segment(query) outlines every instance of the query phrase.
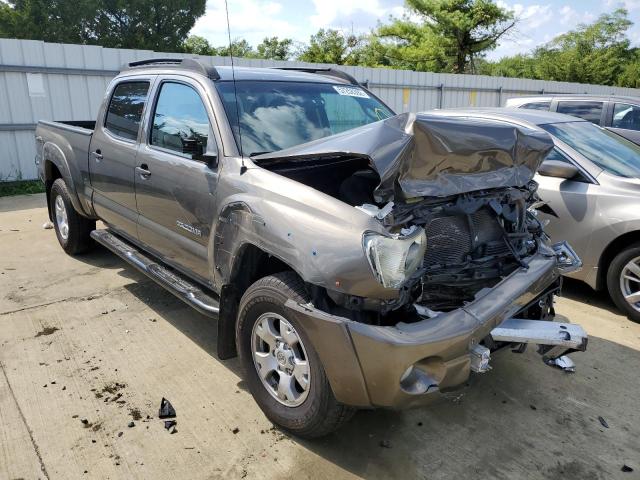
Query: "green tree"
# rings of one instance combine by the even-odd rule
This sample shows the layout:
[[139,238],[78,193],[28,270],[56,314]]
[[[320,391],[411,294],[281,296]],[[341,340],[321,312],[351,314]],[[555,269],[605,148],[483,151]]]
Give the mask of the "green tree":
[[624,65],[633,59],[629,41],[626,32],[633,23],[627,19],[627,10],[619,9],[610,14],[603,14],[594,23],[587,25],[580,25],[575,29],[557,37],[548,44],[535,50],[533,56],[538,62],[537,70],[540,78],[574,82],[615,85],[619,76],[623,73]]
[[183,42],[183,50],[187,53],[191,53],[199,55],[206,55],[210,56],[217,55],[217,50],[211,46],[209,42],[203,37],[195,35],[191,35]]
[[391,23],[379,26],[375,35],[386,41],[387,55],[392,62],[404,67],[408,66],[417,70],[446,71],[457,73],[474,72],[474,62],[488,51],[495,48],[499,39],[515,26],[516,22],[513,13],[497,5],[491,0],[406,0],[406,6],[410,14],[421,18],[420,22],[412,21],[408,15],[398,18],[391,18]]
[[8,0],[8,7],[4,6],[0,12],[0,34],[17,38],[34,39],[55,42],[90,44],[97,44],[107,47],[150,49],[160,51],[181,51],[184,40],[193,26],[197,18],[204,14],[206,0],[56,0]]
[[231,45],[221,46],[216,49],[217,51],[216,55],[225,56],[231,56],[231,53],[234,57],[245,58],[256,58],[256,53],[251,45],[244,39],[236,39],[231,42]]
[[636,49],[631,48],[627,32],[632,23],[628,18],[626,9],[618,9],[613,12],[602,15],[591,24],[581,24],[576,29],[560,35],[547,44],[535,49],[532,53],[503,58],[496,62],[488,62],[483,65],[481,71],[486,74],[504,76],[573,82],[609,85],[630,86],[637,86],[640,75],[640,59]]
[[348,35],[338,30],[332,29],[320,29],[317,33],[311,36],[309,45],[305,46],[297,59],[303,61],[317,63],[328,63],[341,65],[348,64],[354,64],[355,60],[353,56],[357,49],[360,43],[360,39],[354,35]]
[[42,40],[60,43],[93,43],[91,24],[97,9],[97,0],[78,0],[73,2],[64,0],[8,0],[8,4],[0,1],[0,37]]
[[293,41],[287,38],[280,40],[275,35],[274,37],[266,38],[256,48],[258,57],[263,59],[286,60],[292,57]]

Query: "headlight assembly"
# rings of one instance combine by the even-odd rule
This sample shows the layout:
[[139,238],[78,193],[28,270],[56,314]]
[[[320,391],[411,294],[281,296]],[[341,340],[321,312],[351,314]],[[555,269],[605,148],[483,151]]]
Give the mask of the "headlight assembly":
[[389,237],[374,233],[365,233],[363,241],[364,247],[367,258],[374,273],[383,286],[391,288],[399,288],[406,279],[414,273],[422,263],[426,248],[427,241],[424,229],[415,226],[413,231],[406,235]]

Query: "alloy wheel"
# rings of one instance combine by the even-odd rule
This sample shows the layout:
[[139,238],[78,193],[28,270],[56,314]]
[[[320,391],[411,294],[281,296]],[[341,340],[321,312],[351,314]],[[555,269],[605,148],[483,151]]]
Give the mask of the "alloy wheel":
[[301,338],[291,324],[281,315],[269,312],[261,315],[253,326],[251,344],[254,365],[263,385],[273,398],[285,406],[294,407],[301,405],[307,398],[310,386],[310,371],[307,354]]
[[628,262],[623,268],[620,277],[620,288],[624,298],[635,310],[640,311],[640,257],[636,257]]
[[62,196],[58,195],[55,200],[55,206],[54,204],[55,211],[56,221],[58,228],[59,233],[63,240],[67,240],[69,235],[69,228],[68,217],[65,205]]

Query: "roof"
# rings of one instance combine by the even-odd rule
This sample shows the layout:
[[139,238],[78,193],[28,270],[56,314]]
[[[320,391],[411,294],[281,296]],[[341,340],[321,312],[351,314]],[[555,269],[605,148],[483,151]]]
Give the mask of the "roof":
[[157,58],[133,62],[123,66],[121,72],[134,73],[146,73],[145,70],[150,70],[156,73],[160,70],[171,71],[188,71],[203,75],[215,81],[230,81],[234,79],[238,81],[248,80],[261,81],[279,81],[324,83],[359,84],[356,80],[348,74],[339,70],[328,68],[294,67],[272,68],[248,67],[212,66],[210,66],[195,58]]
[[586,120],[573,116],[546,111],[522,109],[510,108],[476,108],[474,109],[452,109],[436,110],[429,113],[446,115],[498,120],[527,124],[530,126],[537,126],[556,123],[577,122],[586,122]]
[[605,95],[591,94],[543,94],[543,95],[519,97],[509,98],[506,103],[511,103],[519,105],[526,102],[547,101],[556,98],[561,99],[594,100],[601,101],[614,100],[623,101],[640,102],[640,97],[617,95],[612,95],[603,94]]

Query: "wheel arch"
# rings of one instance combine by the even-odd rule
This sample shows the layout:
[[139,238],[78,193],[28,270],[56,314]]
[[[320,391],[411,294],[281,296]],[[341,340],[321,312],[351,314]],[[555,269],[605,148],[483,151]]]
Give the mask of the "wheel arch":
[[279,258],[252,243],[245,242],[237,249],[232,261],[227,282],[221,287],[221,295],[220,312],[218,320],[217,350],[219,359],[227,359],[237,356],[236,343],[236,325],[239,301],[246,290],[256,281],[269,275],[286,271],[291,271],[300,277],[299,273],[291,266]]
[[596,284],[596,290],[602,290],[607,288],[607,272],[609,266],[618,253],[629,246],[640,242],[640,230],[635,230],[633,231],[624,233],[613,240],[606,246],[601,255],[598,264],[598,270]]

